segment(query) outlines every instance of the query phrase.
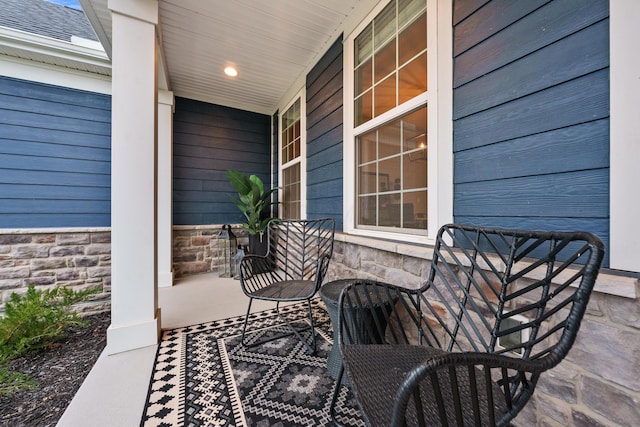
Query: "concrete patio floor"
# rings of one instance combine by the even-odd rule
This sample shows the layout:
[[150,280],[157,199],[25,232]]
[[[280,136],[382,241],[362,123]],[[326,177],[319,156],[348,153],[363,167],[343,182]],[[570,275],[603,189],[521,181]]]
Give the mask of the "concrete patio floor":
[[[157,347],[156,345],[113,355],[102,353],[57,425],[63,427],[91,426],[96,427],[127,427],[140,425]],[[216,272],[192,276],[177,280],[173,287],[159,288],[158,296],[163,329],[171,329],[245,314],[248,300],[241,290],[238,280],[219,278]],[[258,311],[273,308],[273,304],[265,301],[255,301],[251,311]]]

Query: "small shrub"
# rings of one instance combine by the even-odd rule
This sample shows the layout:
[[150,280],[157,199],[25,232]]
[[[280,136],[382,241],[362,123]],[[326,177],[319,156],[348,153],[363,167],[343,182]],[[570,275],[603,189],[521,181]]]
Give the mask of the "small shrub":
[[5,316],[0,318],[0,394],[5,394],[34,386],[33,381],[22,374],[9,372],[7,366],[9,361],[28,353],[36,353],[44,350],[52,343],[62,338],[70,326],[85,326],[87,322],[79,318],[76,312],[72,311],[72,305],[99,291],[95,289],[90,289],[78,291],[63,287],[41,290],[37,290],[30,284],[24,296],[13,293],[5,305]]
[[26,375],[18,372],[10,372],[5,363],[4,365],[0,365],[0,396],[9,396],[18,391],[37,389],[37,385],[33,379]]

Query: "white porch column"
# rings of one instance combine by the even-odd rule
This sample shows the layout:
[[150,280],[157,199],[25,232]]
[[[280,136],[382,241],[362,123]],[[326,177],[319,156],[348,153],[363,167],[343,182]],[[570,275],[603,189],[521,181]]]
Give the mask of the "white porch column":
[[157,92],[156,61],[157,55],[156,26],[158,19],[158,9],[157,0],[109,0],[108,5],[112,13],[112,210],[111,218],[112,234],[112,322],[107,332],[107,353],[111,354],[157,344],[160,327],[160,316],[157,300],[157,202],[156,198],[157,130]]
[[160,90],[158,94],[158,287],[168,287],[173,285],[172,252],[172,162],[173,126],[174,97],[172,92]]

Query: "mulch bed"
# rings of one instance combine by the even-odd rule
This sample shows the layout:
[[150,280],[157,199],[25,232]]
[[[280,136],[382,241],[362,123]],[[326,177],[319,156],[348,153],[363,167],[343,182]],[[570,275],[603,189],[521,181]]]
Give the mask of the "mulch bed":
[[85,328],[72,328],[65,339],[52,345],[44,353],[26,356],[15,360],[10,363],[11,370],[21,372],[33,378],[38,384],[38,390],[19,392],[10,397],[0,397],[0,426],[51,426],[55,426],[106,345],[106,330],[110,323],[110,313],[103,313],[85,318],[91,323]]

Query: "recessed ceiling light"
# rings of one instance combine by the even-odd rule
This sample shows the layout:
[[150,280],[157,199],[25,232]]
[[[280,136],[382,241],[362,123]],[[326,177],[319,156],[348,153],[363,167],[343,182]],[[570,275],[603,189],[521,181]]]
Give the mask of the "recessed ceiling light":
[[237,76],[238,74],[237,70],[234,67],[230,66],[229,66],[224,69],[224,73],[228,76],[233,77]]

